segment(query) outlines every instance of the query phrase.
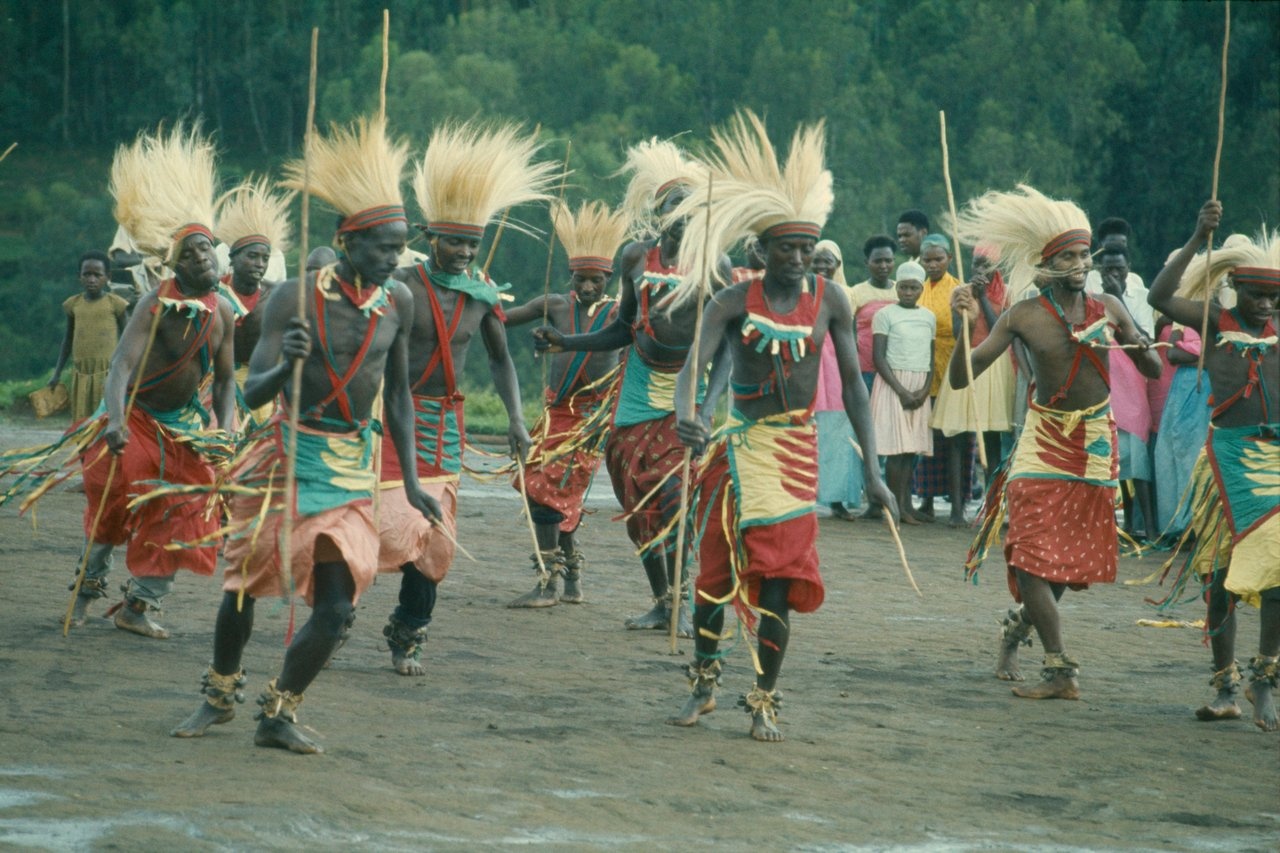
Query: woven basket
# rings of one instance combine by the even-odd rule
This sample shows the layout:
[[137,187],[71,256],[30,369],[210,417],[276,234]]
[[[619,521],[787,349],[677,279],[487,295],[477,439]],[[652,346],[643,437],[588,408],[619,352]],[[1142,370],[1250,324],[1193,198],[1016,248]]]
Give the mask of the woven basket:
[[59,383],[51,387],[44,387],[31,393],[28,397],[37,418],[43,418],[66,409],[69,405],[69,392],[64,384]]

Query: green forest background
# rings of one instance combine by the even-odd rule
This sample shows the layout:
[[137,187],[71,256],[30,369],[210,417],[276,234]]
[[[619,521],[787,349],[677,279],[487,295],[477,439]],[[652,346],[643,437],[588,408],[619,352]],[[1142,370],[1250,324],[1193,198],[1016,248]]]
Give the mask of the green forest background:
[[[694,149],[739,105],[765,113],[776,140],[784,144],[797,122],[825,118],[838,199],[827,233],[842,244],[853,281],[861,272],[860,244],[871,234],[891,232],[900,210],[919,206],[936,219],[945,207],[937,111],[947,112],[951,168],[957,200],[1022,181],[1081,203],[1094,218],[1122,215],[1134,225],[1135,269],[1150,281],[1166,253],[1183,242],[1212,183],[1224,4],[1157,0],[789,0],[388,0],[391,24],[388,112],[392,127],[421,153],[433,125],[446,118],[503,117],[540,125],[547,158],[562,159],[572,139],[570,198],[620,199],[623,181],[613,176],[628,145],[650,136],[677,136]],[[276,174],[281,161],[298,154],[305,121],[309,29],[320,27],[317,122],[342,121],[377,108],[382,3],[349,0],[0,0],[0,41],[7,49],[0,77],[0,148],[20,143],[0,169],[0,380],[48,375],[64,327],[58,304],[77,290],[75,260],[87,248],[105,248],[115,232],[105,182],[113,148],[158,123],[196,117],[217,137],[226,186],[252,171]],[[1224,231],[1254,232],[1280,209],[1280,2],[1233,4],[1225,139],[1219,196],[1227,208]],[[497,253],[493,275],[513,282],[520,301],[542,292],[547,245],[507,230]],[[537,399],[538,368],[523,330],[511,335],[527,399]],[[333,218],[313,215],[312,247],[329,241]],[[485,383],[485,359],[476,352],[467,368],[469,384]],[[514,215],[546,231],[546,211],[530,209]],[[568,279],[560,254],[551,269],[554,288]]]

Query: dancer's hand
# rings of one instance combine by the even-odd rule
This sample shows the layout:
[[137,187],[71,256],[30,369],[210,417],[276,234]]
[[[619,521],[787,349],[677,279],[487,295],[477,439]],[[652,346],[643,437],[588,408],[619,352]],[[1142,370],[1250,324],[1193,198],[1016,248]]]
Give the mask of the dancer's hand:
[[866,483],[866,491],[869,502],[882,504],[896,522],[900,520],[900,511],[895,497],[883,479],[877,475]]
[[1198,216],[1195,237],[1202,241],[1208,239],[1209,234],[1219,227],[1222,214],[1222,203],[1216,200],[1208,200],[1202,207]]
[[548,326],[540,326],[532,331],[535,350],[539,353],[557,353],[563,351],[564,336],[555,328]]
[[526,459],[530,448],[532,444],[532,440],[523,421],[515,421],[510,424],[508,434],[509,448],[512,455],[522,460]]
[[126,427],[109,427],[103,437],[109,451],[117,456],[123,453],[128,441],[128,431]]
[[437,500],[422,490],[420,486],[412,488],[406,485],[406,496],[411,506],[421,512],[425,518],[433,524],[443,523],[443,515],[441,506]]
[[695,454],[700,454],[710,439],[710,432],[706,425],[699,419],[679,420],[676,425],[677,434],[683,444],[693,450]]
[[289,361],[304,360],[308,358],[311,350],[311,336],[309,323],[299,318],[295,317],[290,320],[288,328],[285,332],[282,341],[282,352],[285,359]]

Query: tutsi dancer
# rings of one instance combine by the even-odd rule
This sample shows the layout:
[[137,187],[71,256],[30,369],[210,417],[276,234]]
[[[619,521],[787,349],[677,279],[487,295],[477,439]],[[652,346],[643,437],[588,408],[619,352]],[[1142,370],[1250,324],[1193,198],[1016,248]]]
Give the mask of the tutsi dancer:
[[[465,437],[463,397],[458,388],[471,339],[479,332],[487,352],[490,376],[508,416],[508,437],[512,453],[523,456],[531,443],[523,419],[517,375],[507,345],[499,294],[511,285],[498,286],[473,268],[486,225],[504,208],[545,200],[554,164],[532,162],[540,143],[513,124],[489,128],[468,124],[437,127],[412,180],[416,198],[427,221],[425,228],[430,242],[429,258],[397,273],[415,298],[409,345],[409,370],[414,418],[412,466],[393,447],[382,448],[379,571],[401,574],[399,602],[383,630],[397,674],[425,675],[421,657],[436,600],[437,587],[450,569],[455,553],[457,492]],[[427,522],[400,495],[399,484],[406,468],[415,468],[424,488],[442,505],[444,531]]]
[[676,393],[681,441],[700,450],[711,436],[690,405],[689,385],[724,339],[732,359],[732,411],[699,471],[693,511],[701,530],[694,624],[697,630],[695,661],[688,669],[693,693],[670,724],[689,727],[715,708],[726,604],[733,606],[750,626],[759,617],[756,685],[741,701],[751,717],[751,737],[763,741],[782,741],[776,722],[780,698],[776,685],[789,638],[791,610],[811,613],[825,598],[816,549],[817,446],[813,410],[822,345],[830,334],[843,386],[844,407],[865,454],[864,469],[868,493],[897,517],[895,502],[879,473],[865,385],[860,375],[850,303],[840,288],[808,272],[818,237],[832,206],[832,174],[823,166],[825,138],[822,123],[797,129],[783,170],[761,121],[750,112],[738,115],[727,130],[712,133],[718,155],[711,161],[712,181],[698,184],[672,216],[686,218],[686,240],[680,254],[680,269],[691,271],[676,294],[676,305],[697,301],[711,288],[706,278],[721,252],[744,240],[758,239],[765,265],[765,277],[724,288],[707,304],[698,349],[678,377]]
[[[566,336],[548,326],[534,330],[535,344],[541,351],[601,351],[627,347],[621,384],[605,452],[605,463],[624,515],[629,537],[638,549],[654,600],[650,611],[624,621],[628,629],[669,630],[673,595],[684,595],[684,590],[671,590],[676,564],[676,516],[682,485],[680,477],[684,453],[675,429],[674,378],[683,366],[694,337],[695,307],[692,302],[670,309],[670,295],[679,281],[675,265],[685,228],[686,218],[668,216],[686,198],[688,185],[706,173],[704,165],[687,157],[675,144],[655,138],[629,148],[624,169],[633,174],[622,206],[646,236],[628,244],[621,252],[621,303],[616,321],[598,332]],[[681,636],[693,636],[683,607],[678,628]],[[730,277],[727,259],[722,259],[725,282]]]
[[[1109,404],[1108,348],[1112,339],[1135,347],[1116,357],[1131,358],[1144,376],[1159,376],[1161,361],[1122,303],[1107,294],[1098,299],[1084,293],[1085,276],[1091,266],[1089,220],[1073,202],[1051,199],[1024,184],[1011,192],[991,192],[969,203],[959,216],[956,233],[968,244],[993,244],[1007,269],[1014,305],[996,321],[988,338],[972,351],[972,375],[977,378],[1017,339],[1028,350],[1036,393],[1006,473],[989,488],[979,533],[965,565],[969,576],[975,575],[990,544],[998,537],[1007,509],[1008,527],[1004,547],[1010,591],[1018,604],[1004,619],[996,677],[1021,682],[1016,652],[1034,626],[1045,652],[1041,682],[1012,689],[1017,697],[1079,699],[1078,664],[1064,650],[1057,601],[1066,589],[1115,581],[1118,553],[1114,506],[1118,466],[1115,427]],[[968,385],[963,352],[948,365],[951,388],[960,389]],[[972,323],[978,313],[978,303],[966,294],[957,301],[961,322]],[[1039,289],[1039,298],[1016,301],[1032,284]]]
[[[354,604],[376,577],[379,540],[371,509],[377,474],[372,469],[373,404],[382,383],[389,435],[403,454],[413,451],[413,423],[407,376],[407,347],[414,302],[406,286],[390,278],[408,236],[399,183],[408,148],[388,142],[382,122],[361,120],[351,129],[335,128],[330,138],[317,138],[309,145],[309,190],[341,213],[337,235],[341,260],[306,278],[306,323],[299,320],[295,282],[279,287],[266,305],[260,341],[251,360],[245,395],[250,406],[258,406],[287,390],[296,360],[303,363],[301,399],[283,404],[300,407],[295,495],[283,495],[289,422],[283,410],[249,438],[232,474],[224,593],[215,628],[213,661],[204,677],[204,703],[172,733],[179,737],[198,737],[210,726],[232,720],[245,678],[240,659],[252,629],[255,598],[300,594],[312,608],[311,616],[288,647],[280,676],[270,681],[260,699],[255,744],[306,753],[323,751],[298,727],[297,712],[305,691],[338,646],[354,613]],[[439,518],[439,504],[422,490],[412,468],[404,476],[405,499],[423,515]],[[289,545],[290,566],[282,568],[279,539],[286,508],[296,514]],[[303,163],[287,163],[290,186],[303,190]]]
[[[1260,609],[1259,654],[1250,660],[1246,696],[1254,706],[1253,722],[1264,731],[1280,730],[1274,697],[1280,675],[1280,490],[1275,486],[1280,466],[1280,357],[1277,331],[1280,325],[1280,232],[1273,232],[1212,251],[1209,257],[1194,254],[1217,228],[1223,211],[1220,202],[1210,200],[1202,207],[1194,234],[1152,283],[1150,305],[1191,329],[1203,315],[1203,300],[1210,300],[1209,351],[1204,360],[1215,402],[1207,441],[1192,473],[1191,524],[1196,543],[1174,587],[1177,591],[1191,569],[1205,581],[1208,607],[1207,629],[1213,657],[1215,699],[1195,712],[1201,720],[1232,719],[1241,715],[1235,698],[1242,676],[1235,660],[1236,600],[1241,600]],[[1204,285],[1229,273],[1236,297],[1236,307],[1226,310]],[[1194,258],[1199,269],[1184,273]]]
[[[617,350],[594,352],[563,352],[555,354],[545,395],[546,409],[534,430],[535,444],[530,453],[525,478],[528,502],[544,564],[551,570],[541,574],[534,589],[511,602],[510,607],[547,607],[561,602],[580,603],[584,600],[581,577],[586,557],[579,551],[575,534],[582,521],[583,503],[601,460],[608,429],[609,405],[617,394]],[[587,334],[601,330],[616,320],[619,302],[606,293],[613,271],[613,258],[627,233],[628,219],[624,212],[612,212],[601,201],[582,204],[576,214],[563,204],[553,205],[552,218],[559,242],[565,247],[571,274],[569,294],[545,294],[507,312],[506,325],[517,325],[545,316],[550,325],[563,335]],[[557,590],[557,576],[563,573],[563,592]],[[520,489],[518,477],[512,484]]]

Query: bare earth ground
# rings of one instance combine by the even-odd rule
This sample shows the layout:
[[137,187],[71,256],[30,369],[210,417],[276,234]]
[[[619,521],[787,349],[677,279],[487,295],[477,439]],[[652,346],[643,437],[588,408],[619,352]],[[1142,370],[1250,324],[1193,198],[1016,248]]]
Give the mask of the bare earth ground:
[[[752,686],[749,657],[740,645],[729,657],[719,710],[688,731],[663,725],[687,692],[680,668],[692,653],[690,640],[670,657],[665,635],[623,631],[622,619],[648,608],[647,589],[602,480],[585,531],[587,605],[511,612],[504,603],[530,586],[529,542],[510,490],[464,482],[459,537],[480,563],[459,562],[441,590],[422,679],[395,676],[380,634],[398,585],[387,577],[362,600],[352,639],[308,692],[301,719],[320,737],[329,754],[307,758],[252,746],[252,698],[234,721],[193,742],[173,739],[167,731],[197,705],[199,677],[209,658],[218,589],[215,581],[182,575],[163,618],[174,637],[165,643],[127,635],[100,618],[62,639],[60,621],[80,543],[81,493],[58,491],[40,505],[37,530],[6,507],[0,520],[0,847],[42,849],[211,850],[257,848],[470,849],[538,845],[553,849],[772,848],[806,850],[1275,850],[1280,836],[1280,741],[1243,721],[1205,725],[1190,712],[1208,697],[1209,656],[1198,630],[1139,628],[1152,588],[1117,585],[1069,595],[1063,608],[1069,651],[1082,662],[1083,702],[1018,701],[993,677],[995,620],[1009,604],[998,556],[977,587],[963,584],[960,566],[969,533],[939,526],[908,530],[907,549],[925,596],[917,600],[907,585],[885,527],[823,519],[819,544],[829,591],[819,612],[798,618],[780,686],[786,694],[780,746],[753,743],[735,697]],[[252,697],[279,671],[288,609],[261,601],[256,633],[245,654]],[[18,422],[0,431],[3,447],[39,443],[55,433]],[[1256,613],[1241,619],[1240,658],[1256,649]],[[1121,579],[1145,576],[1158,562],[1124,559]],[[1202,608],[1188,605],[1177,616],[1198,619]],[[1039,647],[1023,654],[1035,675]],[[120,555],[113,579],[125,577]]]

